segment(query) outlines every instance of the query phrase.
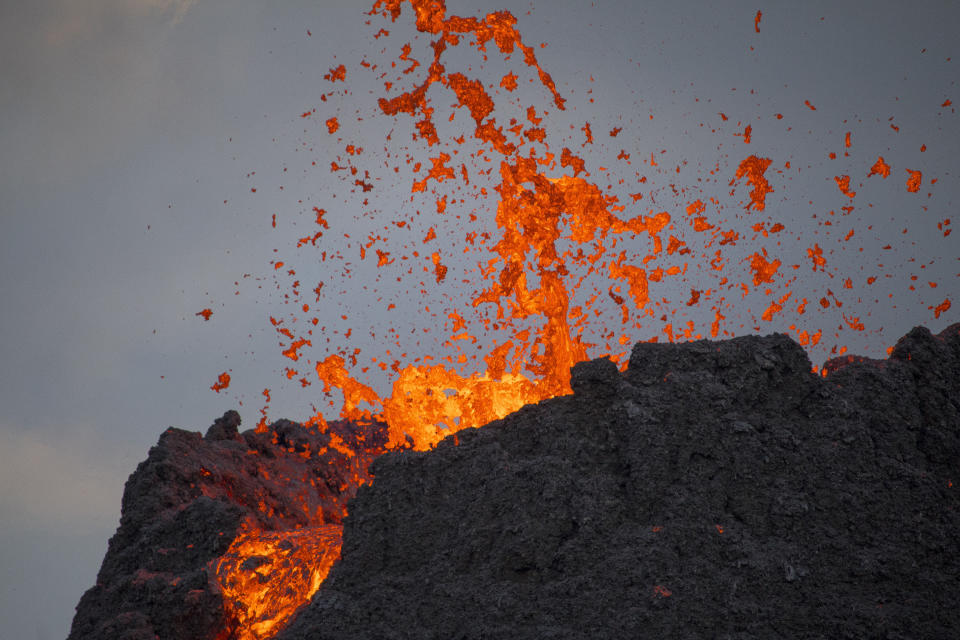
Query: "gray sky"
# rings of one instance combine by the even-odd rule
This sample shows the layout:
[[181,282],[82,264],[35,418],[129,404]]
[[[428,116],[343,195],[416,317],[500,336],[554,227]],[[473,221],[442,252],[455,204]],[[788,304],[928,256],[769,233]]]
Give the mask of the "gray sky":
[[[44,0],[0,5],[0,197],[0,407],[0,618],[11,638],[65,638],[75,603],[93,580],[118,518],[123,483],[168,424],[201,431],[225,410],[239,406],[246,426],[257,423],[261,389],[274,389],[270,418],[304,418],[320,390],[280,383],[286,365],[267,317],[296,317],[283,300],[287,280],[275,280],[270,260],[291,260],[305,281],[327,280],[322,319],[340,348],[347,328],[357,328],[349,344],[379,355],[386,327],[430,323],[390,273],[355,258],[350,281],[312,252],[289,249],[310,227],[312,206],[327,208],[332,232],[362,237],[396,217],[359,216],[366,211],[410,213],[410,173],[378,182],[367,207],[326,169],[347,143],[363,144],[371,167],[407,153],[428,158],[408,134],[410,123],[374,116],[383,82],[359,67],[360,58],[387,60],[415,34],[407,14],[394,26],[364,15],[366,5],[352,1],[261,3],[214,0]],[[875,357],[914,324],[940,329],[958,318],[960,235],[943,236],[944,219],[957,217],[960,129],[957,118],[960,7],[951,2],[876,3],[692,2],[450,2],[447,13],[471,16],[509,7],[527,44],[549,43],[536,53],[569,105],[546,120],[559,141],[584,156],[590,169],[606,165],[634,183],[610,188],[624,200],[640,188],[642,204],[683,219],[683,203],[713,195],[728,200],[717,218],[733,218],[749,187],[727,185],[741,159],[751,154],[772,158],[767,210],[747,222],[780,221],[787,227],[781,248],[766,238],[730,250],[733,257],[767,247],[787,264],[801,264],[794,296],[810,298],[804,327],[825,329],[821,350],[810,350],[815,365],[825,360],[841,310],[817,310],[828,287],[868,327],[864,333],[841,332],[841,344]],[[816,242],[827,251],[830,269],[856,280],[854,290],[844,290],[839,277],[813,272],[804,251]],[[339,63],[347,64],[350,93],[319,97],[336,89],[322,76]],[[655,294],[677,303],[699,282],[692,272],[687,281],[664,284]],[[519,91],[517,105],[551,110],[547,95],[533,84]],[[880,154],[893,167],[890,179],[865,176]],[[427,295],[442,306],[457,298],[455,282]],[[906,191],[907,167],[924,172],[919,193]],[[227,369],[235,381],[218,396],[208,388]],[[833,176],[851,174],[852,202],[840,193]],[[760,330],[783,330],[799,317],[785,314]],[[581,148],[583,122],[591,122],[597,145]],[[929,308],[947,298],[955,305],[937,320]],[[385,158],[383,134],[395,128],[393,158]],[[500,74],[509,68],[491,51],[488,73]],[[377,295],[398,301],[396,314],[384,314]],[[340,118],[339,138],[327,134],[324,119]],[[438,122],[446,120],[448,97],[437,96]],[[614,160],[620,148],[632,155],[630,168]],[[689,311],[699,324],[712,318],[706,309]],[[381,25],[393,31],[388,41],[372,39]],[[451,270],[469,276],[469,265],[450,260]],[[215,312],[209,323],[194,315],[207,306]],[[852,243],[839,242],[847,228],[857,229]],[[752,144],[735,135],[751,124]],[[759,34],[753,29],[756,10],[763,10]],[[660,168],[643,164],[653,151]],[[840,206],[857,206],[843,221]],[[470,49],[450,61],[472,59]],[[641,188],[634,172],[650,177]],[[316,339],[316,360],[326,352]]]

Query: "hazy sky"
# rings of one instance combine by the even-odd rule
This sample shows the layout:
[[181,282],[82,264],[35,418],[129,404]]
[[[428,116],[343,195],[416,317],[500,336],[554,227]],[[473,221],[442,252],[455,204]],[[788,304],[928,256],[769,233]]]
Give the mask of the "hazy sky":
[[[414,38],[409,14],[393,25],[365,15],[367,4],[350,1],[258,3],[241,0],[41,0],[0,5],[0,157],[0,407],[0,615],[9,638],[64,638],[78,597],[91,585],[118,520],[123,483],[168,424],[202,431],[225,410],[239,407],[246,426],[257,423],[261,389],[275,388],[271,417],[302,418],[316,397],[280,381],[284,365],[268,317],[288,315],[269,266],[303,234],[311,206],[325,207],[334,233],[367,232],[356,197],[325,169],[347,142],[364,143],[374,161],[384,162],[384,132],[409,130],[409,123],[374,117],[383,82],[362,74],[358,62]],[[802,263],[801,293],[814,308],[828,287],[868,326],[862,334],[845,331],[841,343],[876,357],[914,324],[938,330],[960,318],[960,232],[944,237],[945,219],[960,226],[958,87],[960,5],[953,2],[465,2],[448,1],[448,14],[475,15],[508,7],[519,19],[518,29],[537,54],[569,104],[547,122],[579,145],[583,123],[589,121],[599,144],[585,155],[589,168],[611,163],[621,148],[634,156],[634,170],[649,174],[644,203],[682,218],[681,202],[728,191],[736,164],[750,153],[773,158],[766,218],[786,224],[784,263]],[[417,324],[414,306],[388,316],[352,289],[341,297],[332,283],[323,321],[342,333],[350,325]],[[830,267],[856,278],[856,291],[811,270],[804,251],[815,242],[830,250]],[[856,244],[843,251],[824,216],[848,203],[858,207],[843,229],[856,227]],[[377,206],[409,199],[409,175],[374,189]],[[347,65],[350,93],[319,99],[335,89],[322,75],[341,62]],[[521,90],[519,100],[550,109],[548,95],[534,84]],[[316,270],[300,272],[306,279],[338,278],[309,254],[296,254]],[[865,175],[880,154],[893,168],[887,180]],[[227,369],[235,378],[228,392],[216,394],[208,387]],[[813,317],[809,325],[832,333],[840,315]],[[924,172],[919,193],[906,191],[907,168]],[[839,192],[833,176],[851,174],[852,202]],[[340,140],[328,134],[323,120],[337,114],[341,122]],[[952,298],[953,308],[936,320],[930,308]],[[376,343],[359,330],[353,344],[376,351]],[[795,316],[763,325],[763,332],[785,329]],[[393,31],[388,45],[372,37],[381,25]],[[879,278],[873,289],[858,289],[870,273]],[[747,123],[754,133],[748,148],[741,137]],[[215,313],[208,323],[195,315],[206,307]],[[355,277],[371,274],[369,265],[357,264]],[[337,325],[341,310],[352,313],[350,323]],[[615,141],[605,134],[615,126],[625,130]],[[689,295],[688,287],[668,294],[677,300]],[[642,165],[654,152],[660,169]],[[788,246],[799,233],[811,242]],[[690,195],[671,196],[673,183]]]

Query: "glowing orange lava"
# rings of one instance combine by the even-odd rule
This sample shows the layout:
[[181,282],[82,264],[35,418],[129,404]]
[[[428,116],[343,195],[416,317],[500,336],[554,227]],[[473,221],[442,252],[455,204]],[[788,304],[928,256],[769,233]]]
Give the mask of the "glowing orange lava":
[[241,532],[222,556],[215,561],[211,569],[221,589],[229,618],[235,621],[236,628],[230,638],[238,640],[258,640],[271,637],[283,627],[291,614],[309,600],[325,579],[334,562],[339,558],[342,530],[340,525],[323,525],[299,530],[276,532],[262,531],[254,527]]
[[910,175],[906,183],[907,189],[910,192],[914,193],[918,192],[922,181],[922,172],[918,170],[906,169],[906,170]]
[[764,175],[771,163],[771,159],[758,157],[751,155],[742,161],[736,172],[734,179],[730,183],[732,187],[736,181],[746,176],[748,181],[753,187],[750,196],[751,200],[746,206],[747,210],[764,211],[766,195],[773,190]]
[[229,387],[231,381],[231,377],[228,372],[224,372],[220,374],[219,373],[217,382],[213,384],[210,388],[216,392],[220,393],[219,392]]
[[[584,359],[606,355],[620,364],[641,329],[656,331],[650,339],[687,340],[756,331],[779,316],[797,319],[788,328],[801,344],[813,346],[826,339],[823,327],[800,326],[801,317],[836,309],[838,330],[867,331],[866,316],[841,313],[842,305],[877,280],[875,274],[854,280],[837,272],[832,255],[855,235],[852,225],[830,239],[830,227],[840,228],[854,207],[850,175],[828,174],[844,198],[831,210],[813,216],[826,231],[814,242],[769,217],[768,196],[782,190],[791,162],[737,153],[735,171],[717,165],[707,171],[727,193],[688,192],[672,183],[653,190],[646,174],[681,173],[681,165],[666,167],[665,150],[610,153],[610,165],[630,168],[622,175],[596,163],[591,153],[604,138],[580,118],[574,142],[555,143],[547,111],[565,111],[567,102],[516,27],[517,19],[506,10],[477,17],[448,16],[443,0],[376,0],[369,14],[396,22],[410,5],[418,32],[431,38],[428,51],[419,61],[411,43],[390,43],[397,58],[381,68],[365,59],[359,63],[384,86],[377,116],[406,129],[414,150],[395,163],[393,129],[387,136],[385,175],[409,177],[409,192],[395,198],[396,210],[375,216],[383,225],[358,239],[337,229],[325,210],[314,206],[315,230],[299,238],[295,247],[316,250],[314,263],[343,264],[343,279],[352,283],[338,290],[327,281],[302,287],[297,271],[279,258],[273,264],[277,281],[289,275],[295,311],[286,321],[270,317],[286,359],[315,373],[315,380],[288,366],[283,375],[305,387],[319,381],[324,394],[341,393],[340,416],[357,421],[380,419],[389,425],[389,446],[427,450],[456,431],[489,423],[529,404],[570,392],[570,367]],[[234,638],[268,638],[314,593],[339,555],[340,526],[321,520],[301,529],[272,531],[250,522],[213,569],[236,627]],[[439,351],[431,353],[401,331],[420,337],[417,326],[398,326],[372,338],[387,345],[384,356],[368,359],[348,342],[358,323],[332,338],[322,318],[336,314],[345,323],[353,323],[346,299],[363,295],[376,313],[392,313],[400,302],[361,289],[355,269],[409,284],[408,296],[426,298],[429,292],[460,287],[461,301],[438,310],[425,304],[421,312],[437,325]],[[329,169],[364,207],[382,183],[374,162],[366,169],[364,148],[348,137],[336,139],[339,152]],[[448,52],[472,46],[485,63],[495,50],[514,68],[488,82]],[[535,86],[548,100],[541,106],[516,103],[518,117],[501,117],[504,99],[519,101],[521,82]],[[797,290],[797,273],[808,266],[834,289]],[[321,123],[332,140],[349,128],[342,111]],[[324,76],[333,86],[350,86],[342,63]],[[390,394],[378,393],[369,372],[390,376]],[[866,175],[890,176],[891,167],[879,156]],[[686,310],[698,307],[709,309],[707,322],[698,327]],[[748,125],[736,134],[755,147],[761,137]],[[909,169],[908,191],[919,191],[922,172]],[[655,204],[667,188],[681,207]],[[929,309],[937,317],[951,308],[950,298]],[[791,261],[781,253],[791,242],[802,257]],[[668,283],[683,291],[682,299],[667,299]],[[346,455],[353,451],[335,437],[330,446]],[[227,389],[231,377],[223,372],[213,390]],[[382,27],[373,37],[388,43],[392,34]],[[738,327],[726,325],[734,314],[746,318]],[[669,588],[657,586],[655,596],[670,597]],[[486,197],[496,197],[495,216],[487,205]],[[743,179],[750,188],[748,200],[742,198]],[[758,10],[753,23],[758,34],[762,14]],[[310,422],[325,424],[319,410]],[[614,183],[627,185],[619,198]]]

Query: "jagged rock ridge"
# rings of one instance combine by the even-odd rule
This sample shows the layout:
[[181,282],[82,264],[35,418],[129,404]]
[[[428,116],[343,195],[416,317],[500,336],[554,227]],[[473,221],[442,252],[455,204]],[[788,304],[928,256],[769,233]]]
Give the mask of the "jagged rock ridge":
[[[347,422],[330,423],[325,433],[285,420],[277,421],[261,434],[251,430],[239,434],[240,415],[230,410],[210,427],[205,435],[170,427],[125,484],[120,525],[110,542],[94,587],[85,592],[78,605],[68,640],[224,640],[235,637],[238,621],[226,605],[211,563],[223,556],[245,525],[264,532],[295,532],[314,526],[336,527],[343,517],[347,500],[354,495],[359,479],[369,479],[367,468],[374,456],[383,452],[386,441],[385,424],[359,425]],[[253,574],[266,559],[254,558],[247,564],[254,579],[268,574]]]
[[[829,378],[815,376],[802,349],[785,336],[667,345],[637,345],[625,374],[604,360],[580,364],[573,370],[574,395],[531,406],[481,429],[464,431],[429,453],[401,452],[380,457],[372,467],[377,481],[349,504],[342,558],[317,596],[280,638],[572,638],[673,637],[696,638],[960,638],[953,606],[960,594],[957,478],[960,456],[960,324],[934,336],[922,327],[903,337],[887,361],[847,357],[828,363]],[[69,640],[235,639],[239,628],[211,572],[247,522],[264,531],[305,533],[310,526],[336,526],[368,465],[385,445],[385,425],[331,424],[326,434],[281,420],[264,433],[238,432],[239,415],[229,411],[203,435],[170,428],[126,484],[121,521],[94,586],[80,600]],[[254,557],[235,563],[254,580],[276,580],[277,559]]]
[[900,340],[887,361],[842,358],[829,363],[827,379],[814,374],[802,348],[784,335],[671,345],[637,344],[624,374],[604,360],[577,365],[573,371],[574,394],[526,407],[501,421],[445,439],[434,452],[390,452],[373,462],[374,484],[360,488],[345,520],[342,557],[312,601],[278,638],[282,640],[545,638],[960,638],[960,514],[960,323],[935,336],[919,327]]

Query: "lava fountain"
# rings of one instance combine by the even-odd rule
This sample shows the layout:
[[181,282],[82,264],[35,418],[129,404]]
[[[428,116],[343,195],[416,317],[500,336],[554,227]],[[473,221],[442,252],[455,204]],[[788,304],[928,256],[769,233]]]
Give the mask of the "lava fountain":
[[[344,201],[363,208],[364,231],[338,229],[342,215],[317,206],[305,208],[312,229],[272,265],[272,276],[291,310],[269,320],[282,342],[285,378],[307,388],[319,383],[342,418],[361,424],[387,424],[387,448],[428,449],[460,429],[480,426],[529,404],[570,392],[570,367],[603,354],[625,367],[627,348],[638,340],[690,340],[747,333],[781,322],[801,344],[840,356],[847,351],[841,332],[871,332],[870,319],[858,310],[863,293],[885,274],[842,273],[834,265],[834,252],[851,250],[870,227],[853,215],[873,181],[893,180],[892,163],[881,156],[865,161],[858,174],[829,175],[839,205],[819,214],[815,238],[778,217],[772,197],[786,191],[791,160],[766,157],[738,146],[732,162],[718,160],[695,179],[686,178],[686,162],[666,163],[665,150],[631,149],[621,126],[601,127],[587,121],[570,132],[550,125],[571,108],[556,81],[518,29],[518,19],[506,10],[472,18],[449,15],[443,0],[377,0],[369,13],[374,42],[384,45],[380,60],[330,67],[319,105],[301,114],[305,123],[316,122],[328,148],[336,149],[328,170],[342,183]],[[270,638],[318,588],[340,553],[340,517],[318,510],[306,513],[306,526],[271,529],[251,520],[211,569],[236,624],[225,636],[243,639]],[[348,109],[329,106],[348,95],[354,74],[369,74],[383,89],[370,116],[391,125],[380,159],[351,139]],[[366,363],[350,338],[363,330],[349,318],[358,296],[375,307],[378,315],[397,314],[387,336],[370,336],[390,346]],[[356,440],[351,444],[332,434],[344,460],[364,460],[383,448]],[[898,166],[909,194],[935,184],[920,170]],[[420,328],[397,308],[418,298],[429,328]],[[428,45],[397,41],[409,20]],[[951,308],[950,295],[941,295],[927,308],[936,319]],[[738,123],[737,144],[757,146],[752,126]],[[331,434],[321,410],[305,422],[309,429]],[[353,488],[369,480],[363,467],[348,474]],[[761,33],[761,12],[744,21],[747,31]],[[326,278],[306,283],[312,265],[322,264]],[[259,432],[266,433],[270,390],[266,390]],[[935,221],[944,239],[951,234],[949,217]],[[211,388],[220,393],[230,385],[226,371]],[[845,133],[840,151],[848,157],[853,135]],[[376,376],[392,385],[388,393],[378,390]],[[540,98],[534,104],[522,101],[532,92]]]

